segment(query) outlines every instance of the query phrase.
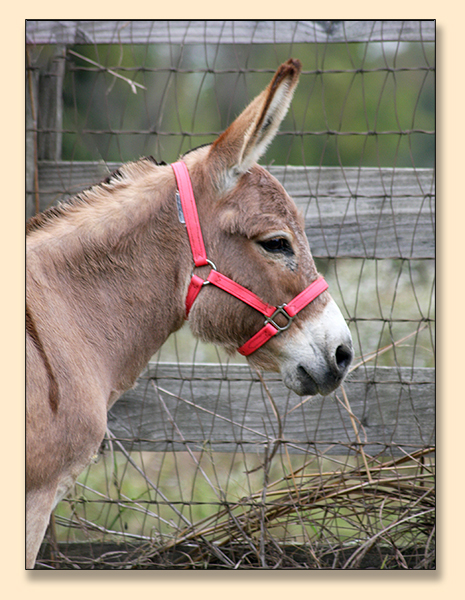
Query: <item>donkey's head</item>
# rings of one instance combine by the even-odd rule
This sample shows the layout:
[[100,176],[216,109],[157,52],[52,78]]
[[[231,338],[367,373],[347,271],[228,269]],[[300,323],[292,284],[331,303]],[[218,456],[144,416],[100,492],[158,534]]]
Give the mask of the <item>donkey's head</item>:
[[[256,163],[274,136],[288,109],[301,69],[300,61],[289,60],[279,68],[269,85],[213,144],[188,153],[184,158],[190,172],[208,257],[222,274],[254,293],[265,302],[275,307],[289,302],[319,278],[304,230],[304,221],[293,202],[277,180]],[[248,359],[255,367],[281,372],[285,384],[298,394],[328,394],[340,384],[348,370],[353,355],[351,335],[340,311],[328,292],[324,291],[298,313],[291,325],[249,355]],[[194,301],[189,318],[193,332],[202,339],[219,344],[232,351],[243,344],[263,327],[264,317],[257,310],[213,285],[206,285]],[[288,324],[288,316],[279,312],[274,318],[275,323],[284,329]],[[202,267],[194,271],[202,277],[207,277],[209,268]]]

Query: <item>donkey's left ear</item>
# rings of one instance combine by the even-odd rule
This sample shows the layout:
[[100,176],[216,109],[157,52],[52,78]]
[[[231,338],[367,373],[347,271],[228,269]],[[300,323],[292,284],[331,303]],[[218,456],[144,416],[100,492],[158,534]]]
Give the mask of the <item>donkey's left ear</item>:
[[213,144],[210,151],[210,158],[215,161],[215,172],[218,168],[223,172],[220,178],[222,183],[229,187],[261,157],[276,134],[280,124],[287,112],[301,71],[301,64],[299,60],[290,59],[279,67],[269,85],[260,95],[256,97],[240,115],[218,139]]

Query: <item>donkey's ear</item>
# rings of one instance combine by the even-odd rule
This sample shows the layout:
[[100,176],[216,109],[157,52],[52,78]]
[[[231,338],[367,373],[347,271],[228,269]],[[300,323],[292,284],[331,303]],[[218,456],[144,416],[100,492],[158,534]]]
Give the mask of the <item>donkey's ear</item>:
[[267,88],[251,102],[248,106],[220,137],[214,142],[210,151],[210,156],[215,162],[215,171],[222,170],[221,182],[228,187],[242,174],[248,170],[264,153],[267,147],[276,134],[280,124],[287,112],[301,71],[301,64],[299,60],[290,59],[279,67]]

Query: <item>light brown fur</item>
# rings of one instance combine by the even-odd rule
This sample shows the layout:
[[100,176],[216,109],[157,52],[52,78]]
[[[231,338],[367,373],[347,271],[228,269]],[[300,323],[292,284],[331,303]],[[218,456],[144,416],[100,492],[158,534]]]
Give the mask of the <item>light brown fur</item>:
[[[171,166],[158,166],[151,158],[127,164],[106,181],[80,194],[75,200],[29,221],[27,239],[27,307],[28,311],[27,370],[27,567],[32,568],[54,504],[62,497],[98,451],[106,430],[107,409],[132,385],[147,362],[169,335],[183,325],[186,292],[192,269],[191,252],[184,224],[179,223],[175,200],[176,184]],[[255,162],[275,133],[287,109],[300,71],[299,61],[289,61],[282,65],[269,86],[214,144],[188,153],[184,158],[189,169],[208,255],[222,273],[253,291],[275,306],[291,299],[317,277],[300,216],[283,187]],[[195,302],[189,318],[194,333],[202,338],[234,350],[263,326],[263,318],[255,310],[212,286],[206,286]],[[250,357],[253,363],[263,368],[279,370],[282,351],[310,315],[318,316],[330,299],[327,291],[300,314],[293,329],[273,339]],[[267,255],[256,241],[281,230],[292,239],[294,254],[290,267],[282,257]]]

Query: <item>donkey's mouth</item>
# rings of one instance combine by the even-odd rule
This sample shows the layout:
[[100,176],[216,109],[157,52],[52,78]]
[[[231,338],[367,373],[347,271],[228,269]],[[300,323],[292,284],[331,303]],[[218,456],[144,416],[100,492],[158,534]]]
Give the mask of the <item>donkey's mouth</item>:
[[325,374],[320,377],[310,373],[308,369],[300,363],[297,367],[293,377],[284,375],[284,384],[298,395],[302,396],[309,395],[309,396],[319,394],[323,396],[328,395],[340,385],[344,378],[346,369],[337,373],[332,370],[328,370]]
[[316,395],[319,391],[319,387],[315,381],[305,368],[301,364],[297,368],[297,377],[298,389],[293,390],[299,395]]

